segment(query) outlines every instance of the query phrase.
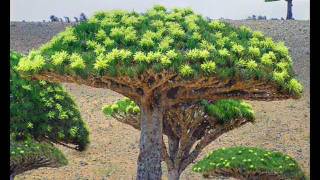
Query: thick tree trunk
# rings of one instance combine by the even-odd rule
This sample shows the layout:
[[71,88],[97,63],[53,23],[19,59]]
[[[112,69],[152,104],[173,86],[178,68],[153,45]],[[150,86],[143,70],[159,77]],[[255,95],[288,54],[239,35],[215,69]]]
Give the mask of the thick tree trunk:
[[293,19],[292,10],[292,5],[293,7],[292,0],[287,0],[287,20],[289,20]]
[[168,180],[179,180],[180,176],[179,170],[175,169],[172,169],[168,171]]
[[154,109],[149,108],[146,106],[141,106],[141,127],[140,148],[140,152],[138,160],[137,180],[161,180],[162,172],[161,166],[162,156],[162,127],[163,113],[161,109],[154,108]]

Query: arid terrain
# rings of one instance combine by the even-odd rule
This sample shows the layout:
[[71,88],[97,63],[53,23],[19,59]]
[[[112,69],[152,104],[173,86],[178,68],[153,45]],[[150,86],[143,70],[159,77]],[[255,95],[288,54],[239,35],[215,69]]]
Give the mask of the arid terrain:
[[[294,62],[294,68],[299,80],[305,85],[305,91],[302,98],[297,100],[292,99],[283,101],[262,102],[258,101],[249,101],[253,106],[256,113],[256,122],[253,124],[249,124],[224,135],[214,142],[209,145],[200,155],[199,159],[215,148],[235,146],[239,145],[260,147],[283,152],[288,154],[296,159],[301,165],[306,174],[309,176],[310,170],[310,99],[309,91],[310,75],[310,21],[239,21],[227,20],[236,25],[246,25],[255,30],[261,30],[268,36],[272,37],[277,41],[284,41],[289,48]],[[106,104],[112,103],[123,97],[115,92],[105,89],[98,89],[82,85],[70,84],[64,84],[65,88],[74,98],[80,109],[82,116],[87,122],[91,133],[90,135],[91,143],[88,149],[84,152],[79,152],[59,146],[69,160],[69,165],[59,168],[42,168],[24,173],[16,177],[17,180],[25,179],[58,180],[100,180],[104,179],[119,180],[135,179],[136,169],[136,165],[139,149],[139,132],[127,125],[120,123],[113,119],[105,117],[102,113],[101,108]],[[63,29],[71,24],[55,23],[45,23],[11,22],[10,27],[10,48],[19,52],[26,53],[33,48],[37,48]],[[198,180],[203,179],[200,174],[196,174],[191,171],[191,166],[182,174],[181,180]],[[163,164],[163,179],[166,179],[166,168]]]

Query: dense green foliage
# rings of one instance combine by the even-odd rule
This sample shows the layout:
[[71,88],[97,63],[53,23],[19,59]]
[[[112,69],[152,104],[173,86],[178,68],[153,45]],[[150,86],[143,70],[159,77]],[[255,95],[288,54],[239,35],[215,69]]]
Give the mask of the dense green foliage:
[[84,150],[87,146],[89,142],[89,132],[85,123],[82,119],[79,111],[73,100],[60,85],[43,81],[32,81],[21,78],[16,69],[19,59],[24,57],[16,52],[11,52],[10,55],[10,175],[14,176],[28,170],[41,167],[59,167],[67,164],[67,160],[61,151],[55,147],[52,143],[75,144],[78,150]]
[[111,116],[117,113],[118,114],[134,114],[132,115],[140,114],[140,109],[133,101],[128,98],[124,98],[124,99],[118,101],[113,104],[110,105],[106,105],[102,108],[103,112],[106,116]]
[[128,76],[133,77],[149,69],[159,72],[166,70],[177,72],[183,77],[187,79],[203,76],[217,76],[221,78],[260,79],[274,82],[284,89],[295,95],[300,95],[303,87],[293,78],[292,61],[287,47],[282,42],[276,43],[270,38],[264,36],[262,32],[255,31],[243,26],[237,28],[223,22],[208,20],[196,14],[190,9],[178,9],[168,10],[161,6],[156,6],[143,14],[118,10],[107,12],[98,12],[87,22],[82,23],[74,27],[69,27],[63,32],[57,35],[49,42],[36,51],[32,51],[27,57],[21,59],[18,69],[23,72],[34,73],[44,70],[48,70],[71,75],[79,75],[84,78],[89,75],[100,76],[104,75],[113,76]]
[[244,118],[253,121],[254,119],[254,112],[251,105],[243,101],[239,100],[226,99],[224,100],[220,100],[214,103],[204,103],[206,112],[208,115],[217,118],[221,123],[227,122],[233,119],[240,118]]
[[296,161],[292,158],[279,152],[270,151],[262,149],[249,147],[232,147],[230,148],[224,148],[216,150],[210,153],[203,159],[196,163],[193,167],[193,171],[203,173],[213,171],[219,169],[241,169],[244,174],[252,172],[269,173],[274,173],[290,179],[304,179],[304,174]]
[[50,144],[44,143],[40,143],[31,139],[31,138],[26,139],[23,141],[18,141],[11,137],[10,142],[10,165],[16,166],[24,163],[28,162],[32,163],[30,161],[43,158],[44,159],[50,160],[52,162],[57,165],[65,165],[67,164],[67,160],[60,150],[59,150]]
[[22,79],[15,69],[16,65],[21,57],[18,53],[12,52],[10,56],[11,67],[10,72],[10,131],[15,138],[22,139],[29,137],[37,139],[47,138],[52,141],[57,141],[67,143],[71,143],[77,145],[80,150],[84,149],[89,144],[89,133],[85,123],[81,118],[79,110],[73,100],[61,86],[57,84],[50,83],[43,81],[33,81]]
[[[218,119],[220,123],[224,123],[237,118],[245,118],[252,121],[254,120],[254,113],[251,105],[241,100],[226,99],[224,100],[219,100],[213,103],[209,103],[209,102],[204,100],[200,103],[203,107],[206,113],[210,116]],[[138,106],[131,100],[127,98],[118,101],[113,104],[107,105],[105,105],[102,109],[105,115],[107,116],[111,116],[117,114],[123,115],[125,116],[130,114],[131,115],[136,115],[140,113],[140,110]]]

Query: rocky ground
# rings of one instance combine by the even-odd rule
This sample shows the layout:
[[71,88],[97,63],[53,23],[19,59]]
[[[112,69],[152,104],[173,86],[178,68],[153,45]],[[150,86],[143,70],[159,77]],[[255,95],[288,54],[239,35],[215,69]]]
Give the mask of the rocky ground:
[[[272,37],[277,41],[284,41],[289,48],[293,58],[294,64],[294,70],[305,87],[305,92],[302,98],[298,100],[290,100],[270,102],[249,101],[253,106],[256,113],[256,122],[253,124],[249,124],[224,135],[214,142],[209,145],[202,153],[199,159],[212,150],[216,148],[243,145],[261,147],[273,150],[277,150],[288,154],[295,158],[301,165],[308,176],[310,172],[310,100],[309,91],[310,75],[310,21],[282,21],[278,20],[268,21],[239,21],[227,20],[235,25],[245,25],[249,26],[253,29],[262,31],[267,35]],[[59,147],[66,155],[69,160],[69,165],[59,168],[42,168],[19,175],[16,179],[20,180],[23,179],[82,180],[86,179],[95,180],[109,179],[116,180],[120,179],[126,180],[135,178],[137,157],[138,157],[139,132],[131,127],[120,123],[110,118],[105,118],[101,111],[103,105],[115,102],[117,100],[122,98],[122,96],[110,90],[93,88],[81,85],[71,84],[64,84],[65,88],[72,95],[79,106],[83,118],[87,120],[91,134],[91,144],[86,152],[77,152],[63,147]],[[71,24],[55,23],[43,23],[11,22],[10,27],[10,48],[26,54],[31,48],[36,48],[46,42],[54,35],[61,31]],[[201,180],[201,176],[192,172],[190,166],[182,175],[181,180]],[[163,179],[167,179],[164,165],[164,175]]]

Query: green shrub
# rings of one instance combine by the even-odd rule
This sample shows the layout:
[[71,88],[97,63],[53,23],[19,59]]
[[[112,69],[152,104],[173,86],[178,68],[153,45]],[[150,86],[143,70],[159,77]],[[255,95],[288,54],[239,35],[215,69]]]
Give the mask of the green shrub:
[[13,138],[11,139],[10,140],[10,165],[11,167],[15,167],[23,165],[30,163],[29,165],[33,163],[29,161],[36,160],[41,161],[41,158],[49,160],[58,167],[60,166],[67,165],[68,161],[67,160],[61,151],[50,144],[44,143],[40,143],[36,141],[29,138],[22,141],[18,141]]
[[89,132],[87,127],[81,116],[77,106],[72,98],[63,88],[63,87],[57,84],[44,81],[32,81],[22,78],[16,71],[16,65],[21,57],[23,56],[13,51],[10,55],[10,64],[11,62],[10,73],[10,130],[16,138],[21,138],[32,137],[36,139],[40,139],[45,137],[55,141],[70,143],[77,145],[79,149],[83,149],[89,144]]
[[238,171],[230,171],[233,169],[240,170],[243,175],[252,174],[256,173],[259,178],[259,174],[275,174],[283,178],[288,179],[304,179],[306,178],[303,172],[296,161],[291,157],[287,155],[283,154],[279,152],[271,151],[258,148],[248,147],[233,147],[229,148],[224,148],[213,151],[204,158],[195,164],[192,169],[195,172],[203,173],[204,174],[221,170],[225,170],[231,172],[230,176],[239,177],[236,173]]

